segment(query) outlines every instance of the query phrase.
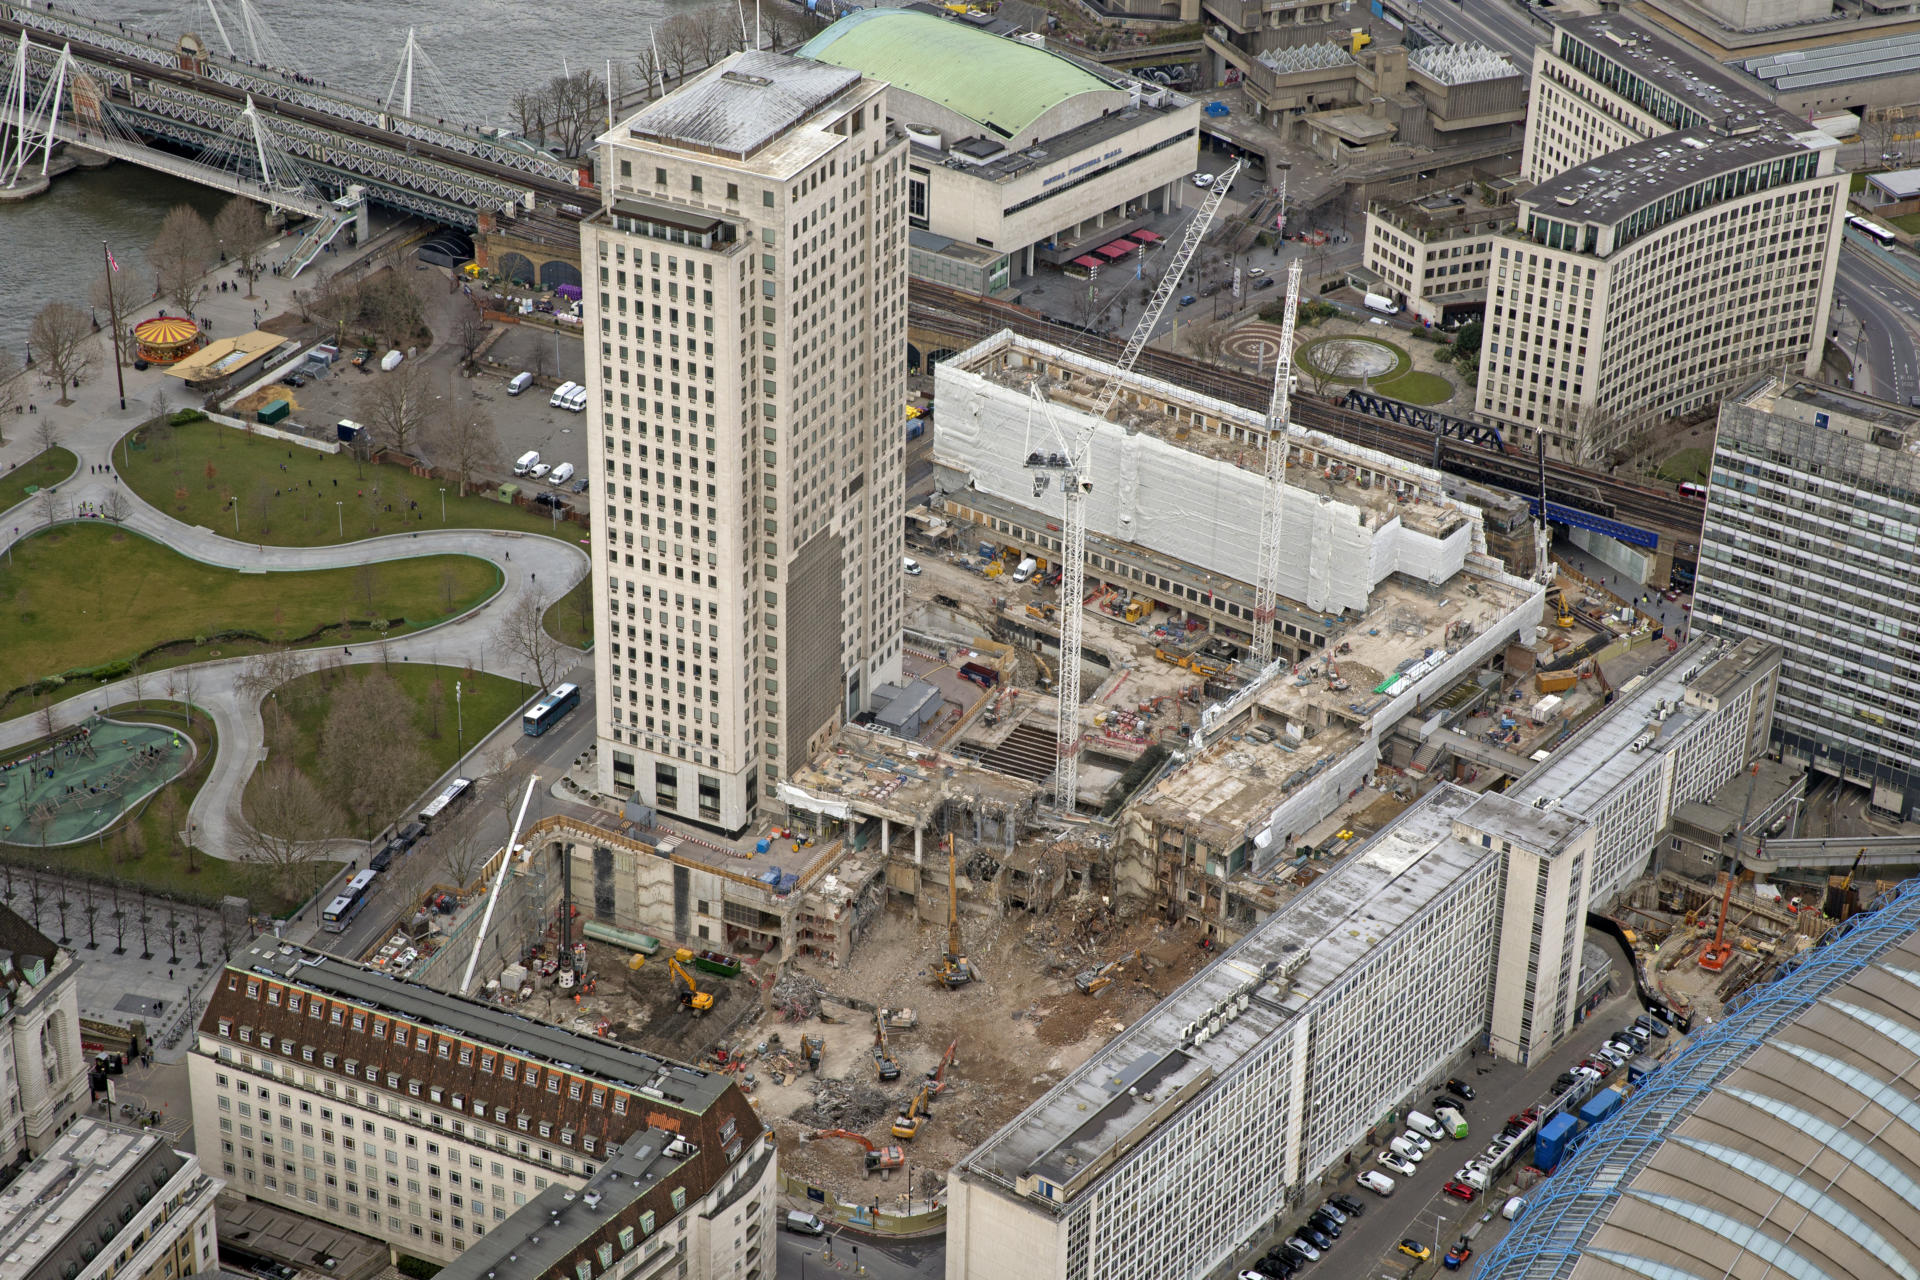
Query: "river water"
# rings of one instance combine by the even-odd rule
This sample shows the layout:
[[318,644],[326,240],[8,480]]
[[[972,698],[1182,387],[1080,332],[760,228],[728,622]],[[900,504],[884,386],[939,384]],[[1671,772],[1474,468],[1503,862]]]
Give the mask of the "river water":
[[[712,0],[566,0],[562,2],[418,0],[402,8],[350,0],[262,0],[253,10],[270,28],[262,60],[299,67],[330,86],[378,99],[388,95],[410,23],[425,60],[415,58],[414,113],[418,116],[506,126],[511,98],[570,68],[589,66],[604,74],[607,58],[629,69],[651,26],[678,11],[704,7]],[[186,201],[211,217],[224,194],[134,166],[117,164],[102,171],[72,173],[56,179],[48,196],[0,208],[0,346],[20,357],[33,314],[47,302],[62,298],[83,304],[99,267],[103,237],[122,263],[141,257],[169,207]],[[111,6],[111,16],[133,30],[158,33],[169,44],[181,31],[194,30],[215,50],[225,50],[205,4],[125,0]],[[220,0],[222,20],[239,56],[249,57],[241,15],[227,0]],[[98,0],[73,7],[96,16],[110,10]]]

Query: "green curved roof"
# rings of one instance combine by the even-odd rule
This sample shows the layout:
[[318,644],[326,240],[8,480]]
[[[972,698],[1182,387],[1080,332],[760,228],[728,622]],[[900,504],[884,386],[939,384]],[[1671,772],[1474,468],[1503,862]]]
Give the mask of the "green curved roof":
[[838,20],[799,49],[797,55],[858,71],[961,113],[1002,137],[1017,137],[1047,110],[1080,93],[1113,89],[1112,85],[1057,54],[926,13],[900,9],[875,8],[858,11]]

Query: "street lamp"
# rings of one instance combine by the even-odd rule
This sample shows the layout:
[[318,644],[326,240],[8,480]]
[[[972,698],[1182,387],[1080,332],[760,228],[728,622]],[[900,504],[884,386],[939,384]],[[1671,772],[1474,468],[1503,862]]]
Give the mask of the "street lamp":
[[456,680],[455,688],[456,696],[457,746],[457,759],[464,754],[464,741],[463,720],[461,696],[462,690],[460,681]]
[[446,491],[445,487],[440,487],[439,491],[442,507],[443,525],[446,521],[445,498]]
[[344,539],[343,505],[343,500],[336,500],[337,517],[337,521],[339,528],[339,535],[342,540]]

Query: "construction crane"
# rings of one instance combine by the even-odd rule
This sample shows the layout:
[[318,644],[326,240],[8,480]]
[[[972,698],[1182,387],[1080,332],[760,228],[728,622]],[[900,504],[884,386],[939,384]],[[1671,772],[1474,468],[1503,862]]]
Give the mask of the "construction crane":
[[1718,925],[1713,942],[1702,949],[1698,958],[1698,967],[1709,972],[1720,972],[1729,960],[1734,949],[1732,945],[1725,941],[1725,931],[1731,895],[1734,885],[1734,876],[1727,875]]
[[969,984],[977,976],[970,962],[962,952],[960,932],[957,920],[957,885],[953,836],[949,833],[946,840],[949,864],[949,913],[947,949],[940,963],[935,969],[935,978],[950,990]]
[[898,1079],[900,1072],[900,1067],[888,1048],[886,1030],[883,1024],[876,1022],[875,1038],[871,1051],[879,1080],[886,1081]]
[[869,1175],[875,1172],[903,1167],[906,1159],[904,1149],[897,1145],[880,1146],[859,1133],[841,1129],[814,1132],[811,1136],[813,1140],[836,1138],[852,1141],[865,1148],[864,1172]]
[[930,1086],[923,1086],[910,1102],[906,1111],[896,1116],[891,1127],[891,1132],[894,1137],[906,1140],[911,1140],[916,1137],[925,1119],[922,1113],[927,1111],[927,1106],[930,1096]]
[[1293,345],[1302,270],[1298,257],[1289,267],[1286,303],[1275,366],[1275,379],[1266,420],[1264,495],[1255,598],[1252,661],[1258,667],[1264,667],[1273,660],[1273,634],[1283,549],[1281,540],[1290,424],[1290,385],[1293,366]]
[[[1070,816],[1074,811],[1077,796],[1086,539],[1086,497],[1091,488],[1090,450],[1098,428],[1113,410],[1123,382],[1144,349],[1227,192],[1246,162],[1243,156],[1217,178],[1200,210],[1189,220],[1175,256],[1166,269],[1103,392],[1097,398],[1089,420],[1071,442],[1060,429],[1037,383],[1029,389],[1060,446],[1065,463],[1060,479],[1064,502],[1060,554],[1061,581],[1058,589],[1060,653],[1056,684],[1058,711],[1056,730],[1057,761],[1053,790],[1056,810]],[[1053,459],[1028,464],[1054,466]]]
[[679,994],[680,1003],[697,1012],[704,1012],[713,1008],[714,998],[712,994],[701,991],[686,969],[682,968],[678,960],[670,956],[669,963],[670,973],[686,985],[687,990]]
[[1080,972],[1073,980],[1080,991],[1089,995],[1096,994],[1112,983],[1119,972],[1126,964],[1138,961],[1143,952],[1136,950],[1098,967]]

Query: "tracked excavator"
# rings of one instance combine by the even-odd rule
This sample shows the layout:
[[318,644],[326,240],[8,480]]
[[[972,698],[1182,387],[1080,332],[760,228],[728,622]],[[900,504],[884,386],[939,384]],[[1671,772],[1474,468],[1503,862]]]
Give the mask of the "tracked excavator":
[[957,921],[957,884],[953,837],[950,832],[947,836],[947,848],[949,864],[949,913],[947,950],[934,970],[935,979],[950,990],[970,984],[979,975],[962,951],[960,933]]
[[898,1145],[880,1146],[859,1133],[841,1129],[816,1131],[812,1136],[814,1140],[837,1138],[853,1141],[863,1147],[866,1153],[864,1161],[864,1172],[869,1175],[875,1172],[903,1167],[906,1159],[904,1148]]
[[670,974],[686,985],[686,990],[679,995],[680,1003],[697,1012],[705,1012],[713,1008],[714,998],[712,994],[701,991],[692,977],[679,963],[677,959],[669,958]]

